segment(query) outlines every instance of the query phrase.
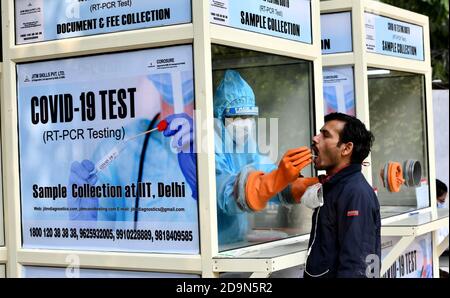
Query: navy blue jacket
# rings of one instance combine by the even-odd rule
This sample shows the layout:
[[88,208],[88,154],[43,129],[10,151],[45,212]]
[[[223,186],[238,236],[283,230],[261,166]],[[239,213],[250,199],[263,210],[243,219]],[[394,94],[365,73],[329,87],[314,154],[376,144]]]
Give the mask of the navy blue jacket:
[[380,215],[380,209],[377,197],[372,188],[367,182],[361,172],[361,164],[352,164],[334,175],[328,181],[323,183],[324,206],[314,209],[312,221],[312,228],[309,243],[310,253],[306,261],[305,278],[312,277],[366,277],[366,269],[369,264],[374,265],[373,261],[366,262],[366,256],[376,254],[381,261],[380,230],[381,226]]

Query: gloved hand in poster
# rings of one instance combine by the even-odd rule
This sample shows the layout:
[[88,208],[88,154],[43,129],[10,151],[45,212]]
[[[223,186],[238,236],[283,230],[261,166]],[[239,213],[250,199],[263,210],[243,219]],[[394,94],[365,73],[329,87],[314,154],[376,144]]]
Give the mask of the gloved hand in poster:
[[76,208],[76,210],[69,210],[69,216],[70,220],[97,220],[97,210],[86,210],[80,211],[80,208],[98,208],[98,198],[72,198],[72,186],[75,184],[79,186],[83,186],[85,184],[95,185],[98,180],[97,174],[93,173],[95,169],[94,163],[89,160],[83,160],[81,163],[77,161],[72,162],[70,171],[69,180],[69,192],[68,205],[69,209]]
[[196,159],[196,155],[194,151],[193,125],[193,121],[191,117],[185,113],[178,114],[173,114],[165,118],[168,124],[167,128],[163,132],[164,136],[169,137],[173,137],[171,144],[171,146],[177,150],[178,154],[178,162],[181,170],[192,191],[192,197],[197,200],[197,182]]

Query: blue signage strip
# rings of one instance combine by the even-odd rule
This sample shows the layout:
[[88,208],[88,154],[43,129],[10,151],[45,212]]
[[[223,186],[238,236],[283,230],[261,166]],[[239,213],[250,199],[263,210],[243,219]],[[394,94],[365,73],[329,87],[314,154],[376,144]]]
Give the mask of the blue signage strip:
[[321,17],[321,42],[322,54],[332,54],[337,53],[352,52],[352,35],[351,12],[342,12],[338,13],[322,14]]
[[94,0],[90,1],[68,0],[63,1],[47,0],[15,0],[16,40],[16,44],[23,44],[60,39],[138,29],[188,23],[192,21],[190,0]]
[[369,52],[392,56],[403,58],[424,61],[423,28],[420,26],[400,21],[366,12],[365,14],[366,40],[366,49]]
[[297,41],[310,44],[312,43],[311,19],[311,0],[254,0],[250,1],[230,0],[210,0],[210,11],[211,15],[210,19],[211,23],[228,26],[236,28]]

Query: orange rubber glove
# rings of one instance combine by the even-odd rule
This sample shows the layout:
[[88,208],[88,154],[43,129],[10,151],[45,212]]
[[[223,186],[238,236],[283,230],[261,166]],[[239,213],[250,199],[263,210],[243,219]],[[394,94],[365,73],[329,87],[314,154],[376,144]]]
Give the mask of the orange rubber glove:
[[271,198],[298,178],[301,170],[312,162],[312,155],[311,150],[307,147],[300,147],[294,149],[288,150],[280,161],[278,168],[267,174],[261,171],[257,171],[250,173],[247,179],[245,190],[246,201],[249,207],[254,211],[259,211],[265,208],[266,204]]
[[388,169],[388,178],[389,190],[392,192],[399,192],[401,188],[401,185],[404,183],[402,167],[401,167],[400,163],[396,162],[389,162]]
[[380,171],[380,177],[384,187],[390,192],[398,192],[401,190],[401,186],[405,181],[403,175],[403,171],[401,165],[399,164],[401,163],[389,161]]
[[319,183],[319,178],[317,177],[313,177],[309,178],[298,178],[292,183],[291,188],[291,192],[294,199],[296,203],[300,203],[301,202],[301,198],[309,186]]

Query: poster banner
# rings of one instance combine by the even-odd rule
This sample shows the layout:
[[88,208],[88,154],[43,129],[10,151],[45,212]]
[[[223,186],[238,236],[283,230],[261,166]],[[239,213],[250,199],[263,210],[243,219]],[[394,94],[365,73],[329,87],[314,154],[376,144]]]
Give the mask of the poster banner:
[[[424,235],[417,237],[409,247],[400,255],[383,276],[383,278],[433,278],[432,240],[431,233],[429,233]],[[389,253],[400,239],[400,237],[382,237],[382,250],[381,254],[382,260]]]
[[311,19],[311,0],[257,0],[251,1],[229,0],[210,0],[210,19],[211,23],[222,25],[283,38],[310,44],[312,43]]
[[199,275],[178,273],[145,272],[134,271],[116,270],[94,269],[78,268],[70,265],[66,268],[50,267],[24,266],[22,268],[22,276],[25,278],[199,278]]
[[[17,65],[21,198],[23,246],[27,248],[47,248],[178,253],[195,254],[199,253],[198,212],[196,191],[191,184],[196,183],[196,177],[185,178],[177,151],[173,147],[173,137],[168,137],[158,130],[143,134],[156,126],[169,115],[184,113],[191,118],[194,106],[192,45],[171,47],[22,64]],[[192,173],[196,173],[195,160],[193,166]]]
[[122,31],[187,23],[191,23],[191,0],[92,0],[88,1],[72,0],[15,0],[16,44],[21,44],[83,36]]
[[366,12],[365,15],[366,42],[366,48],[368,52],[403,58],[423,61],[424,59],[423,28],[420,26],[400,21]]
[[[3,199],[4,198],[0,197],[0,247],[5,245],[4,238],[4,226],[3,209]],[[1,183],[0,181],[0,189],[2,189],[2,184],[1,186],[2,181]],[[1,173],[1,169],[0,171]]]
[[348,52],[352,52],[352,31],[351,12],[341,12],[337,13],[321,14],[321,44],[322,54],[331,54]]
[[323,86],[324,108],[325,115],[335,112],[338,112],[350,115],[355,116],[355,106],[354,85],[353,68],[350,66],[341,66],[337,67],[323,67]]
[[[4,62],[3,61],[3,42],[0,45],[0,63]],[[0,33],[0,39],[3,41],[2,32],[4,30],[1,30]],[[1,1],[0,3],[0,11],[1,9]],[[1,21],[1,16],[0,19]]]

